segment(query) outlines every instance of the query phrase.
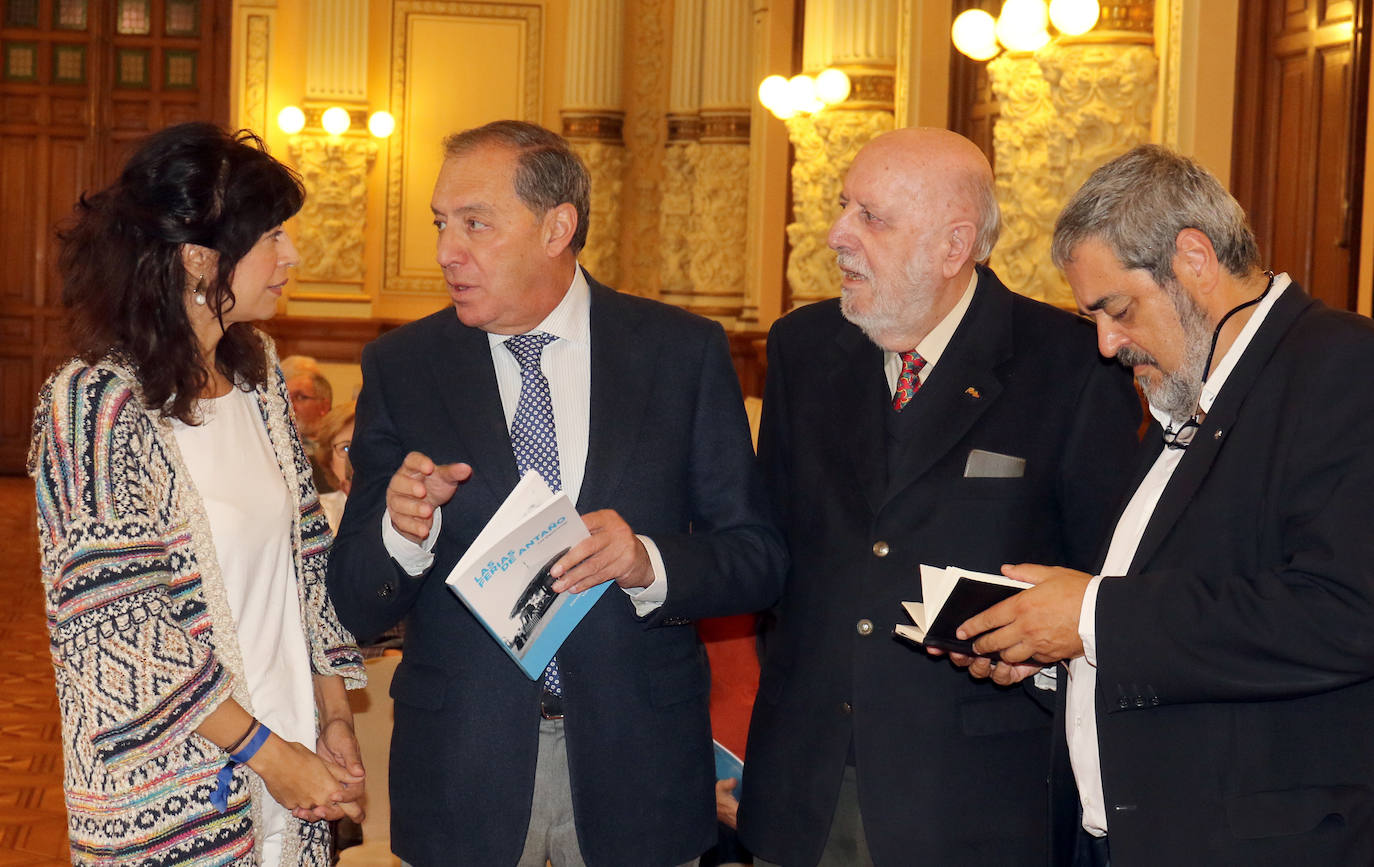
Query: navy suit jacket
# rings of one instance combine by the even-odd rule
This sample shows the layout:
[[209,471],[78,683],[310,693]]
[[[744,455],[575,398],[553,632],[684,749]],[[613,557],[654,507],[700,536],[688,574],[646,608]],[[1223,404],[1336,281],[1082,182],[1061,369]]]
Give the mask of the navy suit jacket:
[[[616,509],[635,532],[652,537],[662,554],[668,582],[668,600],[648,618],[639,618],[626,594],[613,587],[603,595],[559,652],[564,694],[566,742],[579,842],[589,865],[676,865],[695,857],[715,842],[714,781],[707,703],[710,672],[691,620],[765,608],[777,598],[785,556],[754,462],[740,391],[721,326],[662,303],[620,294],[590,280],[591,388],[589,450],[577,510]],[[330,565],[329,583],[341,620],[360,637],[371,636],[406,618],[404,657],[394,677],[395,725],[391,757],[392,844],[397,854],[414,865],[515,864],[522,849],[533,791],[538,734],[540,685],[525,676],[443,582],[451,568],[516,483],[517,473],[485,332],[463,326],[448,309],[389,333],[367,347],[353,443],[354,485]],[[474,472],[445,507],[432,569],[416,579],[405,574],[384,551],[380,530],[389,478],[412,449],[440,463],[467,461]]]
[[[1367,318],[1331,310],[1293,285],[1277,300],[1226,382],[1154,509],[1126,578],[1104,578],[1096,606],[1098,731],[1112,865],[1374,865],[1374,530],[1374,327]],[[1078,821],[1077,794],[1066,754],[1061,716],[1056,732],[1056,852],[1066,864]],[[1147,433],[1139,473],[1142,478],[1163,446],[1157,424]]]
[[[1133,465],[1141,407],[1127,371],[1098,357],[1090,324],[1007,290],[990,270],[980,268],[976,293],[954,337],[912,402],[894,419],[880,349],[841,316],[838,301],[820,302],[785,316],[772,329],[759,453],[789,540],[791,564],[775,633],[769,636],[747,749],[741,821],[742,838],[756,855],[791,867],[816,864],[824,846],[852,739],[867,843],[878,865],[930,864],[1044,865],[1052,700],[1036,701],[1032,685],[1004,689],[972,677],[893,634],[895,624],[909,622],[899,603],[921,600],[918,565],[957,566],[995,573],[1006,562],[1090,563]],[[1025,459],[1024,476],[998,478],[966,478],[966,462],[975,448]]]

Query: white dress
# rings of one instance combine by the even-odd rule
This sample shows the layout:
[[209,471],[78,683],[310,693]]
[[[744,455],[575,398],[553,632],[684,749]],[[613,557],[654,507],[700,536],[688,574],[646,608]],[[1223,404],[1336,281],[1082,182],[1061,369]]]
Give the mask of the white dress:
[[[312,676],[302,623],[292,555],[294,498],[288,489],[275,457],[254,394],[235,388],[223,397],[202,401],[203,424],[193,426],[172,422],[185,463],[204,504],[235,623],[254,715],[281,738],[315,748],[315,708]],[[288,826],[289,813],[268,796],[262,806],[263,865],[280,862],[281,835]]]

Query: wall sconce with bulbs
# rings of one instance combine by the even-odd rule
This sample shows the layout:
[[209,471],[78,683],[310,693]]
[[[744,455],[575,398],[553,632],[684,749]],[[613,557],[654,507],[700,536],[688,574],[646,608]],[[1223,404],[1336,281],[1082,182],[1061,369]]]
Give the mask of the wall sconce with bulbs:
[[1050,23],[1061,35],[1078,36],[1091,30],[1097,22],[1100,12],[1099,0],[1053,0],[1047,5],[1044,0],[1006,0],[999,16],[995,19],[985,11],[973,9],[961,13],[953,22],[951,34],[954,45],[961,53],[977,61],[990,60],[1003,48],[1011,52],[1034,52],[1051,40]]
[[[333,106],[323,111],[319,116],[319,124],[324,131],[334,136],[343,135],[353,124],[353,116],[348,109],[338,106]],[[291,105],[282,109],[277,116],[278,127],[286,134],[293,135],[301,132],[307,124],[306,113],[298,106]],[[367,119],[367,126],[372,135],[379,138],[387,138],[395,131],[395,118],[387,111],[379,111],[371,114]]]
[[779,75],[768,76],[759,85],[758,96],[761,103],[778,119],[785,120],[799,114],[804,115],[817,113],[827,107],[842,103],[848,98],[851,88],[851,81],[846,73],[836,68],[828,68],[814,77],[803,74],[796,75],[789,79]]

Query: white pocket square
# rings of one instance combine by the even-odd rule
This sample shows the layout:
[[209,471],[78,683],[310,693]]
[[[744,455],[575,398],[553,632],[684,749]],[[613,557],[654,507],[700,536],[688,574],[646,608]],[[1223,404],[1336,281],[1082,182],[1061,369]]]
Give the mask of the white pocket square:
[[969,452],[964,472],[964,478],[1019,478],[1024,476],[1026,462],[1024,458],[1017,457],[979,449],[974,449]]

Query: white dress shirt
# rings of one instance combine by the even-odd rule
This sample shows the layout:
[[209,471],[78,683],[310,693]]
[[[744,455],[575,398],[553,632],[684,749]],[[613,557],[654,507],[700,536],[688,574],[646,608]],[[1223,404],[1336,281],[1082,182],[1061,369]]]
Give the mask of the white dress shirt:
[[[549,382],[563,491],[576,503],[584,478],[590,430],[590,290],[583,271],[577,266],[569,289],[556,307],[531,332],[543,332],[558,337],[543,348],[540,360],[542,371]],[[434,560],[433,548],[442,523],[442,508],[436,511],[429,536],[419,545],[407,539],[392,527],[389,511],[383,514],[382,533],[387,551],[408,574],[419,575],[428,569]],[[503,342],[513,335],[487,334],[504,415],[509,429],[518,405],[521,384],[519,364]],[[649,587],[626,589],[640,616],[646,616],[662,604],[667,594],[665,567],[656,543],[641,534],[640,538],[649,556],[654,578]]]
[[[1107,835],[1107,818],[1101,771],[1095,698],[1097,665],[1095,618],[1095,606],[1099,588],[1105,576],[1122,576],[1127,572],[1158,502],[1185,453],[1183,449],[1164,448],[1130,500],[1116,526],[1101,574],[1089,582],[1080,611],[1079,634],[1084,646],[1084,655],[1070,661],[1065,724],[1070,757],[1081,802],[1084,829],[1095,836]],[[1204,414],[1210,410],[1227,379],[1276,301],[1292,282],[1285,272],[1273,278],[1272,286],[1238,336],[1206,381],[1199,396],[1199,408]],[[1152,405],[1149,412],[1166,428],[1172,420]]]
[[[970,304],[977,284],[978,275],[976,269],[965,291],[953,308],[927,334],[914,348],[925,362],[917,376],[922,385],[927,379],[945,350],[965,315]],[[895,396],[898,378],[903,367],[899,352],[884,351],[884,369],[891,395]]]

